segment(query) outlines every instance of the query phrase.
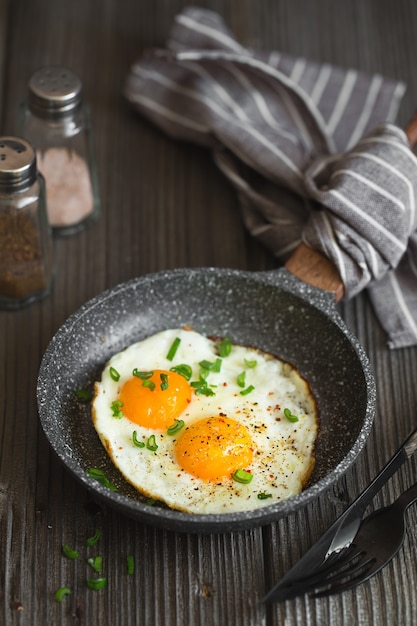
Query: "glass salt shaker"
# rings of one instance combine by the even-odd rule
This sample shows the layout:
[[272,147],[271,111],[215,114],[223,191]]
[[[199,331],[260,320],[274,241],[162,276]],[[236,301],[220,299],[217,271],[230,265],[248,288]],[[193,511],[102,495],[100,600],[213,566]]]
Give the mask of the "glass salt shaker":
[[55,234],[70,235],[82,229],[99,214],[99,197],[96,170],[92,142],[90,109],[82,98],[82,84],[80,78],[72,71],[64,67],[52,66],[36,70],[29,80],[27,100],[20,108],[20,133],[32,143],[36,150],[38,169],[44,176],[46,183],[47,204],[49,221]]
[[45,200],[45,184],[42,176],[37,170],[35,153],[30,143],[20,137],[0,136],[0,307],[4,309],[17,309],[47,295],[50,291],[53,273],[52,236],[48,221]]

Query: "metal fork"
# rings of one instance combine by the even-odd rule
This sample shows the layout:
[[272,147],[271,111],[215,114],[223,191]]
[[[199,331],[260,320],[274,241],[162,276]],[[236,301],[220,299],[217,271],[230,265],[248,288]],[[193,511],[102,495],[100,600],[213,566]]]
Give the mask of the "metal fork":
[[345,554],[339,554],[333,565],[329,563],[327,567],[314,575],[300,582],[304,593],[312,593],[313,597],[323,597],[350,589],[368,580],[389,563],[399,551],[404,541],[406,526],[405,514],[410,505],[417,501],[417,482],[389,506],[377,510],[364,520],[351,546],[345,549]]

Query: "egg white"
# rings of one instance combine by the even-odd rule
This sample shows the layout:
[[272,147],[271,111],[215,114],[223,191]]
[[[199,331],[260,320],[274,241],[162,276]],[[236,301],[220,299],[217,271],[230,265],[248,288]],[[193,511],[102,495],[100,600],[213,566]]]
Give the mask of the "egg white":
[[[193,395],[190,403],[180,416],[186,427],[202,418],[223,415],[237,420],[247,427],[254,445],[253,460],[249,468],[254,477],[249,484],[238,483],[231,477],[215,482],[201,480],[184,471],[178,464],[175,457],[175,444],[183,431],[171,437],[165,432],[142,428],[125,417],[115,418],[110,404],[118,398],[122,385],[131,377],[134,367],[140,370],[169,369],[174,365],[186,363],[192,367],[193,373],[191,380],[198,380],[201,360],[215,361],[218,356],[218,343],[194,331],[185,329],[169,329],[130,346],[110,359],[102,373],[101,381],[96,383],[92,410],[93,424],[103,444],[114,463],[128,482],[146,496],[162,501],[172,508],[190,513],[209,514],[228,513],[256,509],[298,494],[306,483],[314,466],[314,451],[318,428],[318,413],[316,404],[307,383],[291,365],[256,349],[234,345],[229,356],[223,358],[220,373],[210,372],[208,382],[215,392],[215,396]],[[132,440],[132,432],[137,431],[137,440],[145,442],[153,434],[158,447],[156,451],[136,447]],[[241,395],[242,388],[237,384],[237,376],[245,369],[246,373],[245,386],[253,385],[254,389],[246,396]],[[172,362],[165,357],[176,336],[181,342]],[[284,407],[300,419],[291,423],[284,415]],[[118,381],[113,380],[110,374],[111,366],[121,375]],[[248,367],[247,362],[256,361],[256,367]],[[259,498],[258,494],[268,494],[266,498]]]

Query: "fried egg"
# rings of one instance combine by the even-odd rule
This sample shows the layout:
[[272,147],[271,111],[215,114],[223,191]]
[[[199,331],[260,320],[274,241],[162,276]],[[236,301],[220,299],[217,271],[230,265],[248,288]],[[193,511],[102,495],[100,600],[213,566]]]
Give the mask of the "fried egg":
[[318,428],[318,413],[316,403],[308,384],[292,365],[257,349],[234,344],[228,339],[212,339],[192,330],[182,328],[165,330],[132,345],[112,357],[105,366],[100,381],[96,382],[92,410],[93,423],[100,439],[115,465],[127,481],[147,497],[161,501],[173,509],[197,514],[217,514],[253,510],[300,493],[310,477],[314,464],[314,451]]

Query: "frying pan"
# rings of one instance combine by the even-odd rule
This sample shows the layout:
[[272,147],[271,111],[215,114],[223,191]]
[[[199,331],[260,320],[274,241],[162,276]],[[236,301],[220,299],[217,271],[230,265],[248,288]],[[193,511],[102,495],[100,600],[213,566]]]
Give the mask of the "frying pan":
[[[371,428],[375,410],[375,385],[369,362],[358,341],[344,324],[335,308],[335,291],[340,297],[342,287],[337,275],[323,282],[332,292],[315,287],[296,277],[305,252],[316,255],[304,247],[287,268],[262,272],[249,272],[231,269],[191,268],[164,271],[136,278],[104,292],[85,304],[67,320],[52,339],[44,355],[39,372],[37,393],[40,422],[52,448],[71,473],[100,500],[122,513],[145,523],[175,531],[198,532],[232,532],[268,524],[295,511],[320,495],[345,473],[363,448]],[[123,479],[107,455],[92,425],[89,404],[82,404],[74,392],[79,388],[92,390],[94,381],[100,378],[103,366],[110,357],[130,344],[162,330],[184,325],[209,336],[229,336],[236,343],[257,347],[292,363],[308,381],[317,400],[320,413],[320,431],[316,448],[316,465],[308,485],[301,494],[254,511],[225,514],[189,514],[172,510],[160,504],[151,505]],[[88,475],[87,470],[92,467],[102,469],[119,491],[112,491]],[[322,284],[320,262],[316,272],[313,261],[308,259],[309,281]]]

